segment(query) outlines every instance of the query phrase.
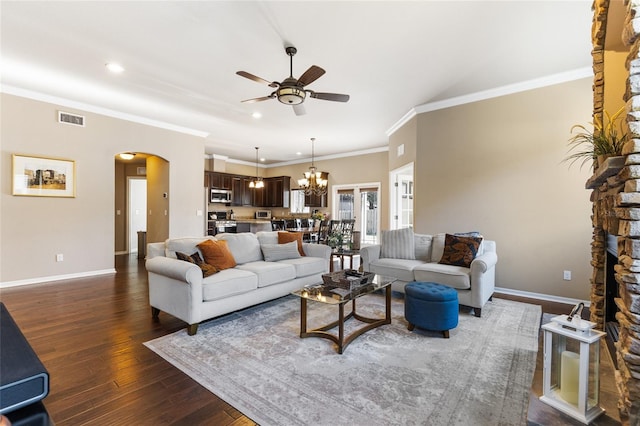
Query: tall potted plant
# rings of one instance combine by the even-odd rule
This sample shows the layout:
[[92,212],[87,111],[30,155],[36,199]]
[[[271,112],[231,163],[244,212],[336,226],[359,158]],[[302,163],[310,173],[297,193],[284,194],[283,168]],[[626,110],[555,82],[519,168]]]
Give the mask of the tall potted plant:
[[571,134],[577,131],[569,140],[570,147],[569,152],[575,151],[567,156],[563,161],[568,161],[572,164],[577,161],[582,160],[581,167],[589,160],[597,160],[599,165],[608,157],[621,155],[623,147],[629,136],[622,127],[625,107],[624,106],[611,116],[605,109],[604,114],[604,121],[600,120],[598,116],[591,124],[593,131],[582,125],[577,124],[571,127]]

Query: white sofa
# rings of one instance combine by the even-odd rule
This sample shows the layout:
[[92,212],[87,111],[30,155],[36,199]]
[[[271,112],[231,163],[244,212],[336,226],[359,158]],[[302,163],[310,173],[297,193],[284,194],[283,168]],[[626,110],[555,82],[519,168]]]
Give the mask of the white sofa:
[[[444,250],[446,234],[427,235],[423,234],[414,234],[410,228],[406,230],[397,230],[404,236],[394,239],[388,239],[389,244],[402,244],[403,247],[384,250],[382,245],[374,245],[363,247],[360,251],[363,270],[393,277],[398,279],[392,286],[392,290],[403,292],[406,284],[412,281],[433,282],[449,286],[457,290],[460,304],[466,306],[474,308],[474,313],[477,317],[481,317],[481,310],[485,303],[491,299],[495,288],[495,267],[497,262],[496,241],[482,240],[476,256],[468,267],[450,265],[437,263],[441,260]],[[384,233],[397,231],[383,231],[383,245],[385,241]]]
[[[278,243],[278,232],[260,232],[256,233],[220,234],[215,237],[198,237],[169,239],[164,242],[148,244],[146,266],[149,284],[149,298],[153,316],[157,318],[160,310],[187,322],[189,335],[196,335],[198,324],[202,321],[283,296],[306,285],[322,282],[321,274],[329,272],[330,247],[323,245],[303,243],[304,256],[274,261],[264,261],[263,251],[271,248]],[[189,255],[200,251],[196,245],[207,239],[218,239],[225,240],[237,264],[234,268],[225,269],[205,278],[199,266],[176,258],[176,250]]]

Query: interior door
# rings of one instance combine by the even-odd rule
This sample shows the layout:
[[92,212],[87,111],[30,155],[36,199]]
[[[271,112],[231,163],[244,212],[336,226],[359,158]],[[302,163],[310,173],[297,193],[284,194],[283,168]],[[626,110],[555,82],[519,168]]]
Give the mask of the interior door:
[[378,188],[360,188],[360,217],[362,218],[359,229],[360,231],[361,244],[376,244],[378,241],[379,217],[378,204],[378,199],[379,193]]
[[147,207],[147,180],[143,178],[128,177],[128,203],[129,207],[128,212],[129,219],[128,223],[129,233],[129,253],[138,253],[138,231],[146,231],[147,227],[147,217],[146,213]]
[[390,172],[391,193],[390,214],[391,221],[389,229],[398,229],[410,227],[413,228],[414,191],[413,164],[412,163]]

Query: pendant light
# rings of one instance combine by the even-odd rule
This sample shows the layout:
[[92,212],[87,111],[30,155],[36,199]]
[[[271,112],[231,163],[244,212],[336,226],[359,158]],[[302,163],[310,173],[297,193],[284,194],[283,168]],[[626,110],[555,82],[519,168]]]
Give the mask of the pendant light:
[[318,172],[314,164],[314,146],[315,138],[311,138],[312,146],[312,162],[308,172],[304,172],[304,178],[298,180],[299,188],[304,191],[305,195],[316,195],[321,196],[327,193],[328,185],[328,173],[324,172]]
[[255,147],[256,153],[256,175],[255,179],[250,182],[249,187],[252,188],[259,189],[264,187],[264,182],[261,177],[259,177],[258,163],[259,161],[259,147]]

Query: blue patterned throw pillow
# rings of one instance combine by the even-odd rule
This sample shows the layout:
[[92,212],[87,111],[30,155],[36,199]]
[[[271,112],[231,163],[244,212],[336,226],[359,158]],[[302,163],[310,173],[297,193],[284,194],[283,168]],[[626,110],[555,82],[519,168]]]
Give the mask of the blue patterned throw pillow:
[[471,263],[478,253],[478,249],[482,241],[482,237],[468,237],[446,234],[445,239],[444,251],[439,263],[443,264],[466,267],[469,268]]

